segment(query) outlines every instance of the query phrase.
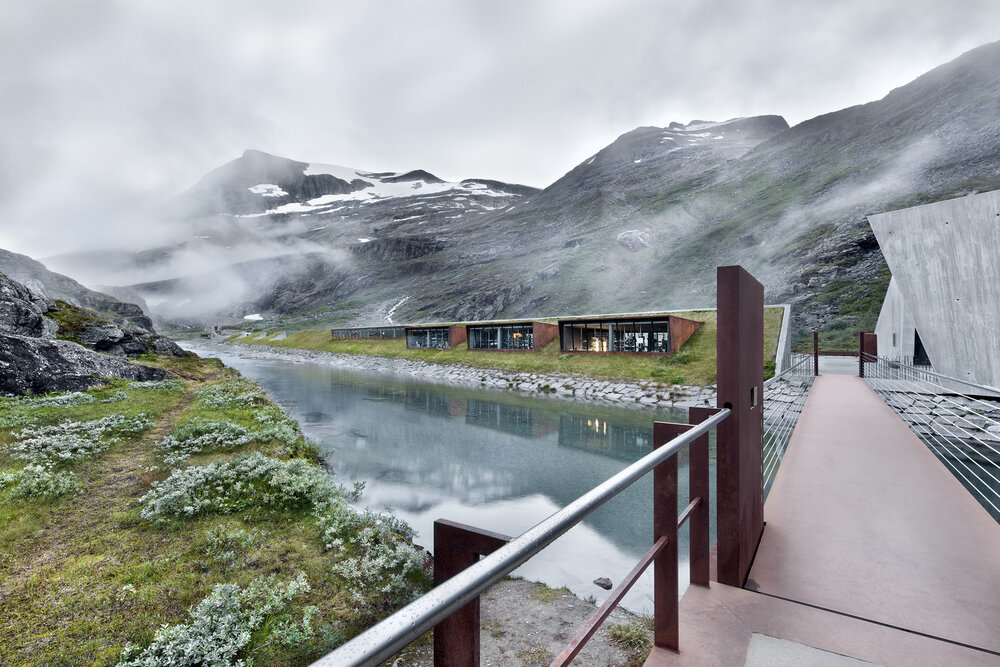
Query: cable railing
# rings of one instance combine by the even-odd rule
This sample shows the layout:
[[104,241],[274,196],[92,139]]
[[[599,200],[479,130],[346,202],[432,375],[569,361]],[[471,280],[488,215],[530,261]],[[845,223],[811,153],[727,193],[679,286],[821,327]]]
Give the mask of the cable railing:
[[865,380],[901,418],[995,519],[1000,520],[1000,392],[994,388],[943,375],[930,369],[867,354],[862,357]]
[[813,355],[795,353],[791,365],[784,371],[764,382],[764,424],[762,465],[763,469],[763,491],[765,500],[775,479],[780,462],[783,458],[795,426],[814,378]]
[[[466,541],[483,545],[470,551],[489,555],[477,560],[477,553],[471,553],[471,563],[425,594],[313,664],[321,667],[378,666],[437,625],[434,642],[439,641],[440,624],[478,599],[482,592],[531,558],[590,514],[654,469],[657,476],[654,480],[654,544],[627,578],[617,587],[553,665],[568,665],[644,570],[663,555],[672,556],[672,571],[663,578],[677,583],[677,530],[689,519],[699,521],[698,538],[693,522],[691,530],[691,574],[693,582],[708,585],[708,432],[730,416],[730,409],[692,408],[705,419],[696,425],[660,424],[683,432],[522,534],[507,541],[506,537],[447,522],[446,529],[458,529]],[[665,635],[668,644],[677,642],[678,595],[675,589],[655,593],[656,635]],[[689,469],[692,476],[691,503],[677,516],[677,453],[691,445]],[[657,517],[656,509],[672,508],[671,517]],[[475,624],[475,653],[478,654],[478,619]],[[695,445],[704,464],[695,464]],[[695,488],[703,489],[700,496],[695,496]]]

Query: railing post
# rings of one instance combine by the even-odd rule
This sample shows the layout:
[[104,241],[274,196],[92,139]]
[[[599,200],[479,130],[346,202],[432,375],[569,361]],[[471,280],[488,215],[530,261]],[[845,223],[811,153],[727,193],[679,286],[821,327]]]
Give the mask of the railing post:
[[[689,495],[691,499],[702,498],[689,520],[690,564],[690,584],[709,586],[710,574],[710,511],[709,438],[707,433],[689,445]],[[699,424],[718,412],[718,408],[692,407],[689,411],[689,423]]]
[[717,429],[718,582],[741,588],[747,578],[763,529],[763,286],[740,266],[724,266],[717,269],[718,292],[717,303],[717,407],[730,409],[732,413]]
[[[656,646],[675,651],[679,651],[679,608],[677,526],[678,503],[677,498],[677,480],[678,470],[676,453],[653,470],[653,523],[654,541],[667,536],[668,544],[654,560],[654,642]],[[677,435],[688,430],[690,425],[661,422],[654,422],[654,449],[665,444]]]
[[[510,537],[447,520],[435,520],[434,525],[434,585],[439,585],[473,564],[481,556],[487,555],[505,545]],[[480,663],[480,598],[476,598],[436,625],[433,632],[434,667],[478,667]]]
[[817,331],[813,331],[813,340],[814,372],[814,376],[819,376],[819,340],[818,342],[819,332]]
[[858,353],[859,361],[859,378],[865,378],[864,372],[865,372],[864,366],[865,344],[865,332],[859,332],[859,341],[858,346],[859,355]]

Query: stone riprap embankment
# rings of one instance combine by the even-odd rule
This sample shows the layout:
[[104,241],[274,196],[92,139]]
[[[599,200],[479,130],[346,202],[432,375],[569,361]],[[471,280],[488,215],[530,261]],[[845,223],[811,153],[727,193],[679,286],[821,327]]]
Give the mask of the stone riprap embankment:
[[715,405],[715,387],[665,385],[643,380],[604,380],[569,374],[530,373],[478,368],[460,365],[446,365],[396,358],[342,354],[240,343],[226,343],[216,340],[183,343],[185,347],[201,354],[224,350],[249,358],[274,359],[318,363],[367,372],[393,374],[433,383],[511,391],[625,407],[685,407]]

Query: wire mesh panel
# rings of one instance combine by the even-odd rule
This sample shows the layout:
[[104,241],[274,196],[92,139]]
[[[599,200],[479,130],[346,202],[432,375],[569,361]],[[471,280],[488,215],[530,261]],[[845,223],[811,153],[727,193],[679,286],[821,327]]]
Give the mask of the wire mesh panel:
[[869,355],[864,356],[865,380],[958,479],[995,519],[1000,521],[1000,391],[936,373],[926,366],[918,366]]
[[814,378],[811,354],[794,354],[789,368],[764,383],[764,410],[763,465],[764,499],[768,495],[787,447]]

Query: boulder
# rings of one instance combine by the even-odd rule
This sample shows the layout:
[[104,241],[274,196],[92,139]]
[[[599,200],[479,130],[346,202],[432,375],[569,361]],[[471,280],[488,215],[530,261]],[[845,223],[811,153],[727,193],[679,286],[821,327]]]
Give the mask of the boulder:
[[29,393],[42,394],[57,391],[80,391],[99,386],[109,377],[135,381],[161,380],[174,376],[169,372],[162,369],[132,363],[119,358],[100,354],[70,341],[51,340],[15,335],[0,335],[0,393],[21,395]]
[[54,338],[59,325],[44,315],[49,309],[46,300],[38,297],[21,284],[0,273],[0,333],[35,337]]

